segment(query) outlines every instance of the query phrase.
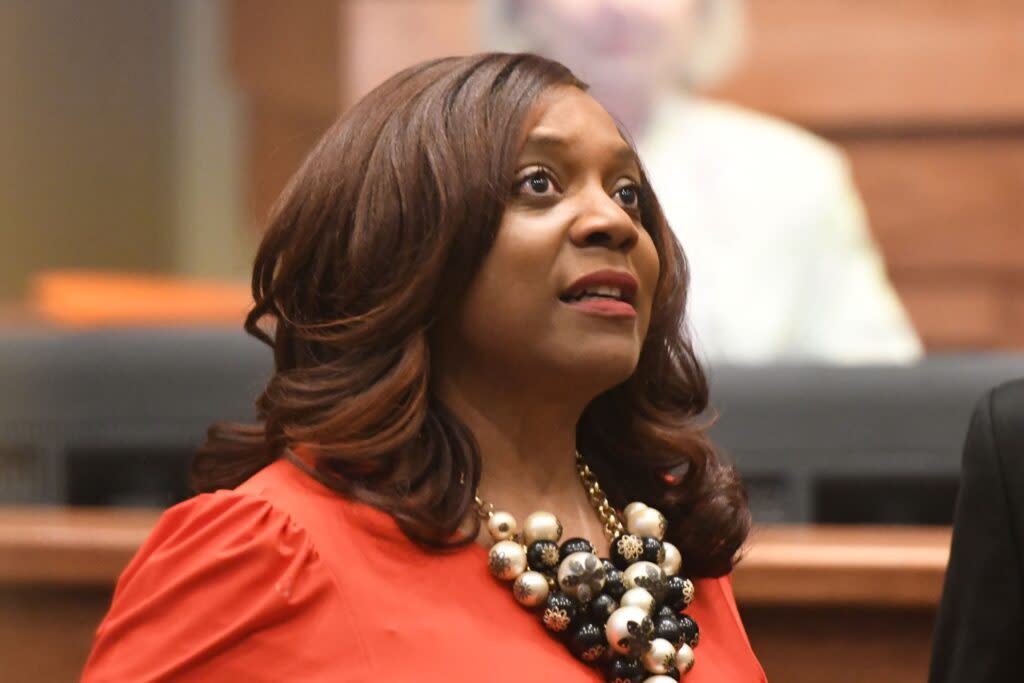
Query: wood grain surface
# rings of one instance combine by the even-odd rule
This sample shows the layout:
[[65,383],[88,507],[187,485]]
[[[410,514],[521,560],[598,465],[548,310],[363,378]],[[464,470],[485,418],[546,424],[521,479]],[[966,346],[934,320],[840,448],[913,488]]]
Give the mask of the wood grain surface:
[[[775,526],[756,529],[734,574],[734,588],[752,644],[773,681],[788,683],[846,682],[899,683],[923,679],[933,618],[949,549],[950,531],[944,528]],[[13,681],[74,680],[87,655],[94,630],[106,610],[115,580],[155,523],[159,514],[153,510],[20,507],[0,509],[0,645]]]

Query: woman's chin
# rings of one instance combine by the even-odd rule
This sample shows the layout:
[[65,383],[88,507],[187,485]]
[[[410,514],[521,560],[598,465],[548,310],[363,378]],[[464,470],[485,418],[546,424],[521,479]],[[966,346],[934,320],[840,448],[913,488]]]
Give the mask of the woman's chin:
[[560,365],[560,370],[566,375],[565,380],[589,386],[598,393],[624,382],[635,372],[639,358],[639,349],[632,346],[617,349],[606,346],[594,349],[578,348],[568,356],[565,363]]

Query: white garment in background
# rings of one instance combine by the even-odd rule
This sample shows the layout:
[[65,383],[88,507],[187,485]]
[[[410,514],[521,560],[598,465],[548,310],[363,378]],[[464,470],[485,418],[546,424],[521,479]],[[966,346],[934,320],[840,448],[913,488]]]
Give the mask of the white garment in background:
[[680,96],[662,100],[643,139],[637,140],[640,155],[668,219],[688,257],[692,279],[687,316],[697,352],[710,363],[820,362],[840,364],[905,363],[918,359],[923,349],[886,275],[881,257],[868,229],[862,204],[852,182],[844,156],[832,145],[788,123],[730,105]]

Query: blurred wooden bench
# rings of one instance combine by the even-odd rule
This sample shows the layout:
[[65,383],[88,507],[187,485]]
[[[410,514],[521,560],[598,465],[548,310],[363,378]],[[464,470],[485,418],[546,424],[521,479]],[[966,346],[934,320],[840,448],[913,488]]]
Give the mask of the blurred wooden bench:
[[782,526],[755,529],[746,555],[734,573],[734,589],[750,639],[771,681],[787,683],[913,683],[926,681],[934,619],[949,553],[951,530],[938,527],[875,527]]
[[95,628],[108,607],[115,579],[156,522],[158,514],[151,510],[24,507],[20,508],[0,508],[0,650],[3,654],[3,679],[14,681],[76,681],[88,654]]
[[[771,680],[796,683],[827,680],[836,683],[870,680],[874,683],[924,681],[933,615],[941,590],[950,541],[949,529],[892,527],[777,527],[757,528],[734,575],[734,587],[752,642]],[[26,680],[73,680],[88,653],[94,628],[106,610],[116,578],[159,518],[153,510],[23,507],[0,509],[0,650],[13,656],[5,663]]]

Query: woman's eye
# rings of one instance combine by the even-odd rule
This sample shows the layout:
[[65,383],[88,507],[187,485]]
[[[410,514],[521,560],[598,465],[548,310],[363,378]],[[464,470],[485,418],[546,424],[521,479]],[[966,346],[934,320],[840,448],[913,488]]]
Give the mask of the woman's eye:
[[624,207],[633,209],[638,208],[639,202],[639,197],[638,188],[632,184],[621,188],[616,191],[616,195],[621,203]]
[[520,181],[519,187],[520,191],[535,195],[546,195],[554,189],[554,183],[548,174],[544,171],[539,170],[531,173]]

